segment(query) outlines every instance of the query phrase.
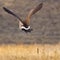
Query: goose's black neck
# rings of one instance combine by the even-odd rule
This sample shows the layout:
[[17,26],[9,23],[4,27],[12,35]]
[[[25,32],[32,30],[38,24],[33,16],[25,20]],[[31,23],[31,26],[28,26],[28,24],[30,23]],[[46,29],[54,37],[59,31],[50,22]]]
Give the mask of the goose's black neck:
[[24,27],[28,28],[29,24],[28,26],[26,23],[22,23],[24,24]]

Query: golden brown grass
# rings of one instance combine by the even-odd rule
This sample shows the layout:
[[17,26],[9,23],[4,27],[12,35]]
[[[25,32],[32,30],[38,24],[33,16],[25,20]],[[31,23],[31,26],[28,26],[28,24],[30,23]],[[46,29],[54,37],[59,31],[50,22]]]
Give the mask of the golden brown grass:
[[0,46],[0,60],[60,60],[60,46],[58,45],[4,45]]

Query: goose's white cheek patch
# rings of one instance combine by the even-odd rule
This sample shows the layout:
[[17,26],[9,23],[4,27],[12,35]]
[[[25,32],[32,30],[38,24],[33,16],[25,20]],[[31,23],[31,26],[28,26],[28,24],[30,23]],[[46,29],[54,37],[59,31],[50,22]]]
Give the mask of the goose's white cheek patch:
[[29,28],[27,28],[23,26],[22,25],[21,29],[29,30],[30,28],[30,26],[27,27]]

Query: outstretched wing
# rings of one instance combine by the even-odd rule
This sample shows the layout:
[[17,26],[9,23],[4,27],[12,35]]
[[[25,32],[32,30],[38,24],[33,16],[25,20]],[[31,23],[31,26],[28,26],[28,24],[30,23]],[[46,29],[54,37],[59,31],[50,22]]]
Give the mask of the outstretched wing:
[[32,9],[30,11],[25,21],[25,22],[28,26],[30,24],[30,20],[31,16],[41,9],[43,4],[44,3],[40,3],[39,5]]
[[19,20],[23,23],[22,19],[15,14],[11,11],[5,7],[2,8],[8,13],[16,17],[17,19],[18,17],[18,21]]

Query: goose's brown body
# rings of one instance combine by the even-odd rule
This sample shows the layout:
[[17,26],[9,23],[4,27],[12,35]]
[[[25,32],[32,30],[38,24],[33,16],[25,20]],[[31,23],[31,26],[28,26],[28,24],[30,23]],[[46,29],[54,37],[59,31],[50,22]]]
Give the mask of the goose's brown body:
[[4,10],[10,14],[11,14],[17,18],[18,18],[19,24],[19,29],[20,29],[26,32],[31,32],[32,29],[30,27],[30,20],[31,16],[41,9],[43,4],[44,3],[40,3],[39,5],[32,9],[30,11],[28,15],[24,21],[21,21],[23,20],[11,11],[8,9],[4,7],[3,8]]

